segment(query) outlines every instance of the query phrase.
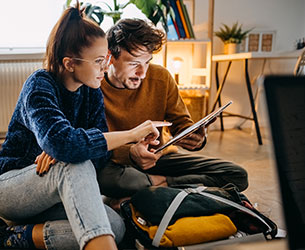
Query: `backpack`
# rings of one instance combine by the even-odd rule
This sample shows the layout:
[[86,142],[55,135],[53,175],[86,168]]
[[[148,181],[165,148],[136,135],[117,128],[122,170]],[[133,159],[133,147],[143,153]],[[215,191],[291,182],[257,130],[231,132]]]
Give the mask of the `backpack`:
[[277,232],[277,225],[271,220],[254,208],[246,196],[238,191],[234,185],[230,184],[222,188],[216,187],[193,186],[169,187],[149,187],[139,191],[128,200],[121,204],[121,213],[125,221],[127,230],[132,238],[137,240],[144,246],[151,249],[160,248],[175,249],[180,246],[191,245],[226,239],[237,232],[241,232],[245,235],[252,235],[262,233],[267,240],[274,239]]

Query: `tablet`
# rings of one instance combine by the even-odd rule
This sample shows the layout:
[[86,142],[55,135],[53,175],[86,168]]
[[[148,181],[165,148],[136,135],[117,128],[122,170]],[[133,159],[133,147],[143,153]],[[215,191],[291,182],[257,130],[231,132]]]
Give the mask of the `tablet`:
[[234,102],[230,101],[229,102],[218,109],[219,110],[214,111],[208,115],[192,125],[176,136],[169,141],[165,144],[158,148],[154,153],[157,153],[169,146],[173,144],[178,142],[187,136],[191,134],[200,128],[205,126],[222,112],[230,105]]

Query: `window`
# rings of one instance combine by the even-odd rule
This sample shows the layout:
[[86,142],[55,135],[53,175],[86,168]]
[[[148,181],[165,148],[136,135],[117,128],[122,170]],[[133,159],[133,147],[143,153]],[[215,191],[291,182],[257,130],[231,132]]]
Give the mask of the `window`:
[[45,47],[48,36],[52,28],[62,12],[64,5],[64,0],[15,0],[5,1],[0,0],[1,5],[0,26],[0,32],[1,36],[0,43],[0,47]]
[[[14,47],[23,48],[41,48],[45,47],[49,34],[51,30],[60,16],[65,6],[66,0],[8,0],[10,1],[0,0],[1,7],[0,24],[0,32],[1,36],[0,43],[0,48],[16,48]],[[124,10],[122,17],[131,17],[146,18],[144,14],[138,9],[134,5],[130,4]],[[106,31],[113,24],[112,19],[106,15],[101,27]],[[102,2],[107,2],[111,7],[113,4],[113,0],[94,1],[94,0],[83,1],[86,2],[90,2],[97,5],[104,6],[106,5],[101,5]],[[119,0],[118,3],[126,3],[128,0]],[[76,1],[72,1],[74,4]]]

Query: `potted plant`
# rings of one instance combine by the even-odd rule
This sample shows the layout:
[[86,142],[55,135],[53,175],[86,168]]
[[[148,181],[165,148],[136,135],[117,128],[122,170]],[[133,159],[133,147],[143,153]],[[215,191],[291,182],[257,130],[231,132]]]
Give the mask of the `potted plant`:
[[[99,5],[88,3],[90,2],[80,2],[80,3],[84,8],[85,6],[85,11],[86,15],[98,24],[100,25],[103,21],[105,15],[112,17],[114,23],[121,19],[121,16],[125,7],[131,3],[131,1],[126,2],[128,3],[123,4],[119,4],[117,0],[113,0],[113,7],[112,7],[108,4],[105,2],[99,2]],[[70,6],[72,0],[66,0],[65,8],[66,6],[66,8]]]
[[[171,9],[169,0],[130,0],[124,4],[119,4],[119,0],[113,0],[113,8],[108,4],[104,2],[98,2],[98,4],[92,4],[88,2],[80,2],[85,8],[86,6],[85,12],[87,16],[96,22],[100,25],[104,19],[104,15],[108,15],[108,16],[112,17],[114,24],[121,18],[121,14],[123,13],[123,9],[127,6],[132,3],[133,4],[146,15],[149,20],[156,25],[159,22],[161,22],[163,27],[167,33],[168,29],[167,24],[167,15]],[[70,6],[72,0],[66,0],[66,7]]]
[[170,1],[168,0],[131,0],[128,2],[135,4],[137,8],[141,10],[147,17],[150,21],[151,20],[156,26],[158,22],[162,22],[161,23],[165,31],[168,32],[167,19],[167,15],[170,11],[171,10]]
[[221,39],[224,44],[224,50],[225,54],[228,54],[235,53],[239,52],[239,44],[246,38],[248,34],[252,29],[251,29],[244,31],[242,29],[242,25],[239,25],[237,21],[230,28],[227,24],[222,24],[222,27],[220,27],[219,31],[215,32],[216,36]]

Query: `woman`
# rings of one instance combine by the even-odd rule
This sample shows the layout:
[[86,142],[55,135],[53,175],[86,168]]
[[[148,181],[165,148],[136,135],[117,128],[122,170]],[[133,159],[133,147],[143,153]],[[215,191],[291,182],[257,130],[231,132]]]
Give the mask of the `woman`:
[[[160,135],[156,127],[160,123],[147,121],[132,130],[117,132],[108,132],[104,111],[103,97],[99,88],[107,63],[107,42],[104,32],[93,22],[85,18],[78,2],[76,7],[65,10],[51,32],[47,45],[45,60],[45,69],[34,72],[26,81],[19,97],[0,156],[0,216],[6,220],[17,222],[35,221],[35,225],[14,226],[0,233],[0,246],[48,249],[75,249],[75,243],[79,249],[117,249],[114,236],[118,242],[124,232],[124,226],[119,216],[103,204],[96,178],[96,170],[101,168],[110,156],[109,151],[124,144],[148,138],[153,141]],[[51,168],[42,170],[34,164],[35,158],[43,152],[37,161],[55,159]],[[71,227],[74,234],[70,237]],[[72,239],[65,242],[67,236]]]

